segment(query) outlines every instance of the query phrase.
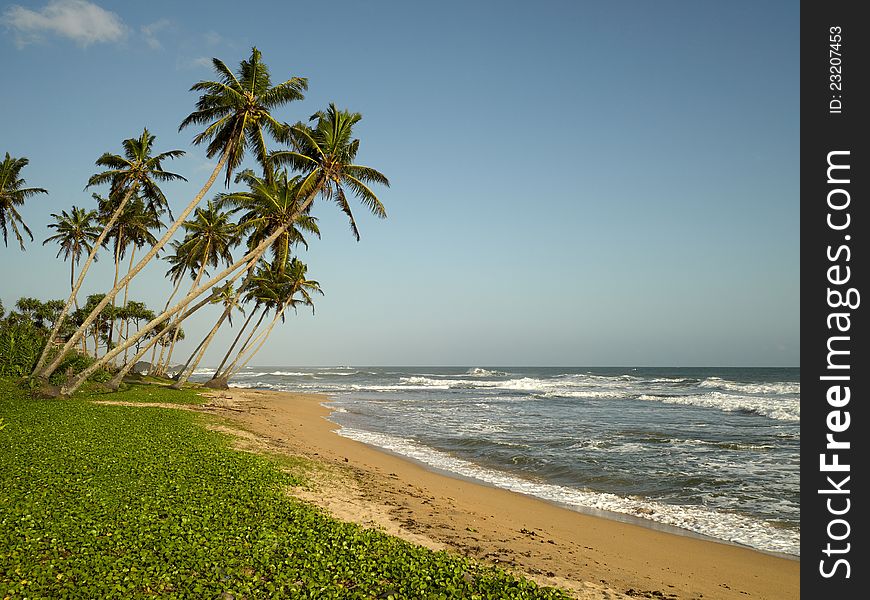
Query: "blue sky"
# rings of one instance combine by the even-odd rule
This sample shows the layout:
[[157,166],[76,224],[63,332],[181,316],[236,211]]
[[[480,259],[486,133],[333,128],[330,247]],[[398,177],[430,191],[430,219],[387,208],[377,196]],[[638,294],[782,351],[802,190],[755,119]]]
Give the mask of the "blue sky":
[[[307,98],[275,113],[283,121],[301,120],[332,102],[361,113],[359,161],[387,173],[392,185],[378,193],[390,216],[383,222],[355,209],[363,240],[356,243],[342,214],[330,204],[316,206],[323,236],[301,255],[326,293],[316,310],[290,317],[254,361],[262,365],[799,365],[799,7],[797,2],[602,1],[598,2],[332,2],[328,13],[302,2],[87,2],[79,0],[0,3],[0,49],[5,79],[0,101],[0,151],[31,159],[23,174],[30,185],[49,189],[21,211],[36,239],[25,252],[0,247],[0,297],[8,308],[19,296],[66,297],[69,265],[55,259],[56,248],[41,245],[53,212],[94,203],[83,188],[102,152],[120,152],[120,141],[150,128],[158,150],[184,149],[188,155],[166,166],[188,177],[190,183],[165,186],[173,207],[184,207],[207,178],[213,164],[191,142],[195,130],[176,131],[196,100],[191,84],[214,77],[207,60],[216,56],[234,68],[257,45],[276,82],[297,75],[310,78]],[[171,289],[158,262],[134,280],[131,295],[159,309]],[[180,357],[205,333],[217,315],[203,311],[190,321]],[[112,261],[107,253],[85,283],[86,294],[107,290]],[[204,362],[215,364],[233,331],[225,331]]]

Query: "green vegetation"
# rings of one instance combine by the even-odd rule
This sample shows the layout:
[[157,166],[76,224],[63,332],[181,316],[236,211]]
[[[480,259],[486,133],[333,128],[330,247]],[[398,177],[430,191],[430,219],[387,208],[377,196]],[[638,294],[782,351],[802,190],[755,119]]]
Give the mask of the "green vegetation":
[[283,471],[267,458],[231,449],[229,437],[203,428],[201,415],[172,409],[93,404],[88,399],[198,403],[196,393],[153,386],[134,386],[128,391],[89,397],[81,393],[68,400],[33,401],[7,379],[0,381],[0,483],[0,598],[136,598],[564,598],[563,594],[442,552],[433,552],[372,530],[336,521],[285,493],[288,486],[298,485],[304,473]]

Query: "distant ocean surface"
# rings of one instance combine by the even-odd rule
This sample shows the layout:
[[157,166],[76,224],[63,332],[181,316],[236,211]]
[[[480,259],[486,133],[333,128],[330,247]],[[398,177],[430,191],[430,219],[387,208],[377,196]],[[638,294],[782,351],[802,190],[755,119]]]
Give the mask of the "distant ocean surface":
[[[409,457],[434,468],[530,495],[585,512],[606,511],[639,518],[771,552],[799,555],[799,524],[800,372],[799,368],[645,368],[335,367],[325,368],[257,367],[244,369],[231,384],[246,387],[328,394],[341,435]],[[204,380],[212,371],[201,368],[193,379]]]

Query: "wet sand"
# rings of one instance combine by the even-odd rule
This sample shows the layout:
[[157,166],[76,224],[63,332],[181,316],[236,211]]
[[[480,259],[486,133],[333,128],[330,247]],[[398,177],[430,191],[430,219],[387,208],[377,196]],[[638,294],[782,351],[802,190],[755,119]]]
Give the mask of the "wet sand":
[[326,420],[330,410],[322,406],[326,396],[234,388],[226,391],[204,393],[210,397],[208,409],[232,422],[218,428],[237,431],[242,449],[281,453],[310,459],[309,485],[293,494],[323,507],[337,518],[379,528],[410,541],[437,549],[445,549],[523,574],[544,585],[558,586],[583,599],[639,598],[792,600],[799,598],[799,562],[732,545],[665,532],[630,523],[583,514],[524,495],[433,472],[412,461],[335,434],[338,426]]

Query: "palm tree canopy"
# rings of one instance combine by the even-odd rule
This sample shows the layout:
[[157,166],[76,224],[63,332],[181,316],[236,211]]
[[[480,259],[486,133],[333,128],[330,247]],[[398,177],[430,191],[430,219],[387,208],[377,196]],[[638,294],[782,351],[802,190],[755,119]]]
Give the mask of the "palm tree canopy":
[[196,269],[196,265],[190,262],[191,258],[189,254],[182,252],[178,252],[183,242],[176,240],[172,240],[171,245],[174,251],[163,258],[171,265],[166,274],[174,284],[186,273],[190,274],[191,278],[195,278]]
[[[290,257],[284,265],[279,265],[276,260],[271,263],[265,262],[257,271],[252,281],[253,289],[249,297],[259,305],[264,305],[269,309],[279,311],[286,305],[296,308],[300,304],[310,306],[314,311],[313,293],[324,295],[318,282],[306,279],[307,275],[307,267],[300,259]],[[297,298],[297,294],[302,297]]]
[[73,263],[78,262],[83,253],[90,253],[102,229],[97,220],[97,210],[88,211],[81,207],[73,206],[70,212],[63,210],[60,215],[51,213],[56,222],[48,224],[49,228],[53,229],[57,232],[43,241],[43,245],[54,242],[60,245],[57,257],[63,255],[64,261],[72,257]]
[[230,219],[230,212],[222,211],[217,201],[209,201],[206,207],[196,209],[193,220],[184,221],[183,226],[187,233],[183,241],[175,248],[176,254],[185,257],[181,260],[193,268],[197,268],[202,265],[217,266],[222,263],[229,265],[233,263],[231,249],[239,243],[238,228]]
[[228,206],[232,212],[244,211],[240,217],[238,227],[241,234],[248,235],[248,247],[254,248],[281,228],[286,230],[277,238],[271,247],[276,263],[281,266],[286,266],[289,255],[289,250],[293,245],[301,244],[308,248],[303,233],[310,233],[320,238],[320,233],[316,218],[304,212],[300,212],[299,177],[290,178],[285,170],[275,177],[268,179],[258,177],[250,170],[245,170],[238,175],[236,182],[244,181],[249,186],[249,191],[218,195],[217,202],[222,206]]
[[141,194],[151,209],[158,211],[167,210],[171,220],[172,214],[165,196],[158,184],[177,180],[188,181],[183,176],[164,170],[161,163],[165,160],[178,158],[186,153],[181,150],[173,150],[152,156],[153,146],[156,137],[145,128],[139,137],[126,139],[122,143],[124,155],[105,153],[95,161],[97,166],[106,167],[105,171],[93,175],[88,181],[86,188],[105,183],[110,183],[110,197],[121,197],[133,187]]
[[191,91],[203,92],[196,105],[196,110],[182,121],[178,131],[190,125],[206,125],[205,129],[194,137],[194,145],[208,142],[207,157],[227,154],[226,171],[226,187],[230,184],[232,174],[242,163],[246,149],[250,149],[263,167],[267,177],[269,160],[264,137],[264,129],[275,139],[281,139],[286,133],[287,126],[273,118],[269,111],[292,101],[303,99],[308,83],[306,78],[294,77],[278,85],[272,86],[268,68],[262,61],[260,51],[254,47],[248,60],[242,61],[237,72],[233,73],[222,61],[216,58],[212,59],[214,69],[218,77],[218,81],[200,81],[191,87]]
[[47,190],[40,188],[24,188],[25,180],[20,177],[20,172],[30,161],[26,158],[14,158],[7,152],[4,159],[0,164],[0,228],[3,234],[4,243],[8,248],[8,229],[11,228],[12,232],[19,244],[22,252],[25,248],[21,230],[29,236],[32,242],[34,236],[22,219],[17,208],[23,205],[26,199],[37,194],[48,194]]
[[298,192],[303,198],[315,192],[335,202],[348,217],[352,231],[356,239],[361,238],[347,198],[347,190],[356,196],[372,213],[380,218],[386,218],[386,212],[381,202],[369,186],[374,183],[390,186],[387,177],[375,169],[354,163],[359,147],[359,140],[352,137],[352,129],[362,118],[361,114],[338,109],[332,102],[326,111],[319,111],[310,117],[309,121],[317,121],[313,127],[300,122],[290,127],[285,138],[292,149],[274,152],[270,159],[277,165],[283,164],[302,174]]
[[[104,241],[104,245],[108,246],[109,240],[113,240],[117,250],[119,258],[123,258],[129,245],[132,244],[137,248],[156,245],[157,239],[151,231],[158,231],[165,226],[161,219],[161,214],[166,211],[160,207],[148,203],[138,194],[131,198],[115,221]],[[93,197],[97,200],[99,217],[104,222],[108,222],[116,210],[119,200],[118,195],[111,195],[106,199],[94,193]]]

